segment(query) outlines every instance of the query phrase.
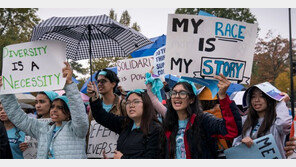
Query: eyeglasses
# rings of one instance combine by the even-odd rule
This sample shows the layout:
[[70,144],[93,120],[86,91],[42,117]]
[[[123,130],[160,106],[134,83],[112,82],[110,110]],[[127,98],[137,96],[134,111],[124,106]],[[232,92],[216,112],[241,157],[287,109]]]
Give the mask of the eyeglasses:
[[134,106],[139,105],[139,104],[143,102],[144,101],[137,100],[133,100],[135,101],[130,102],[132,101],[127,101],[126,100],[125,105],[130,107],[132,103],[133,105]]
[[101,84],[99,83],[104,84],[109,81],[106,81],[108,80],[103,79],[99,80],[96,81],[98,82],[96,83]]
[[169,95],[170,95],[171,98],[176,98],[178,94],[181,99],[185,99],[188,95],[189,93],[185,91],[175,92],[177,91],[170,91]]

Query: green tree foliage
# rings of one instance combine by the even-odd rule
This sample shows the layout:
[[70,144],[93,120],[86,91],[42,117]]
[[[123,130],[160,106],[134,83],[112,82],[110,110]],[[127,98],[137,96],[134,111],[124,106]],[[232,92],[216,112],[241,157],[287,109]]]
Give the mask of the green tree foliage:
[[214,15],[218,17],[230,19],[238,21],[241,21],[249,23],[256,23],[257,21],[256,16],[251,13],[249,8],[177,8],[175,12],[177,14],[191,14],[195,15],[199,13],[200,10],[204,11],[210,14]]
[[128,27],[130,26],[130,22],[131,18],[127,10],[126,10],[122,13],[119,23],[120,23]]
[[92,68],[93,74],[95,71],[99,71],[98,70],[110,67],[112,67],[116,66],[116,62],[119,60],[126,59],[123,57],[109,57],[107,58],[95,58],[92,62]]
[[[261,83],[267,81],[273,84],[275,84],[276,77],[277,79],[279,75],[279,74],[285,71],[289,66],[289,42],[288,40],[281,37],[282,36],[272,37],[272,32],[269,32],[266,37],[265,39],[259,39],[257,43],[256,44],[253,64],[253,70],[251,78],[251,85]],[[295,45],[292,47],[295,48]]]
[[[277,87],[280,91],[285,92],[291,95],[291,88],[290,84],[291,86],[290,75],[290,69],[288,68],[283,72],[281,72],[275,80],[275,87]],[[296,76],[293,77],[293,83],[294,81],[293,86],[294,90],[296,90]]]
[[130,27],[139,32],[141,30],[139,25],[138,25],[136,21],[135,23],[133,23],[132,27]]
[[114,20],[117,21],[117,15],[113,9],[111,9],[109,13],[109,17]]
[[[73,70],[77,73],[84,75],[88,74],[89,70],[88,68],[83,68],[83,65],[76,61],[69,61],[70,64]],[[73,77],[75,78],[77,77],[73,72]]]
[[[0,8],[0,60],[2,61],[2,53],[3,47],[7,46],[7,45],[25,42],[28,42],[30,39],[32,31],[34,26],[39,23],[40,19],[37,15],[36,12],[39,10],[35,8]],[[2,68],[2,62],[0,64],[0,71]]]

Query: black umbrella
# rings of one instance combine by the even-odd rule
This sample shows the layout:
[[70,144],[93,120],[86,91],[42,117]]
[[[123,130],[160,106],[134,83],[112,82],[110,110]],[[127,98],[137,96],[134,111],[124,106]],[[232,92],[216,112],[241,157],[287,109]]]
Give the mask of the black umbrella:
[[90,67],[91,65],[91,58],[108,57],[126,57],[132,52],[148,44],[152,43],[150,40],[140,33],[113,20],[104,14],[99,16],[73,17],[53,17],[44,21],[36,26],[33,31],[31,41],[40,40],[57,40],[62,41],[67,43],[66,54],[67,58],[74,60],[79,60],[86,59],[90,58]]

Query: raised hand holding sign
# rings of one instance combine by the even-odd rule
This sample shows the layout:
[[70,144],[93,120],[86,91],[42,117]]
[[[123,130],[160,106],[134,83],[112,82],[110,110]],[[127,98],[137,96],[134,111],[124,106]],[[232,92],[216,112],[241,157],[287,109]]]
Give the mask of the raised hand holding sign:
[[51,41],[43,41],[29,42],[6,46],[3,50],[3,56],[2,79],[3,85],[0,90],[0,94],[22,93],[25,92],[33,92],[62,89],[64,87],[66,79],[62,77],[62,69],[65,65],[62,63],[66,61],[66,44],[62,42],[53,40]]

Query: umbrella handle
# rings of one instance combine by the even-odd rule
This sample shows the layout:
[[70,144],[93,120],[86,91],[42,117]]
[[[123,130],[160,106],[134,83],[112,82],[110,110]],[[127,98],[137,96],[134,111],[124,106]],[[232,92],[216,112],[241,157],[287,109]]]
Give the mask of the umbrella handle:
[[89,48],[90,62],[90,71],[91,83],[92,81],[92,58],[91,49],[92,51],[91,44],[91,25],[88,25],[88,31],[89,41],[88,39],[89,43]]

